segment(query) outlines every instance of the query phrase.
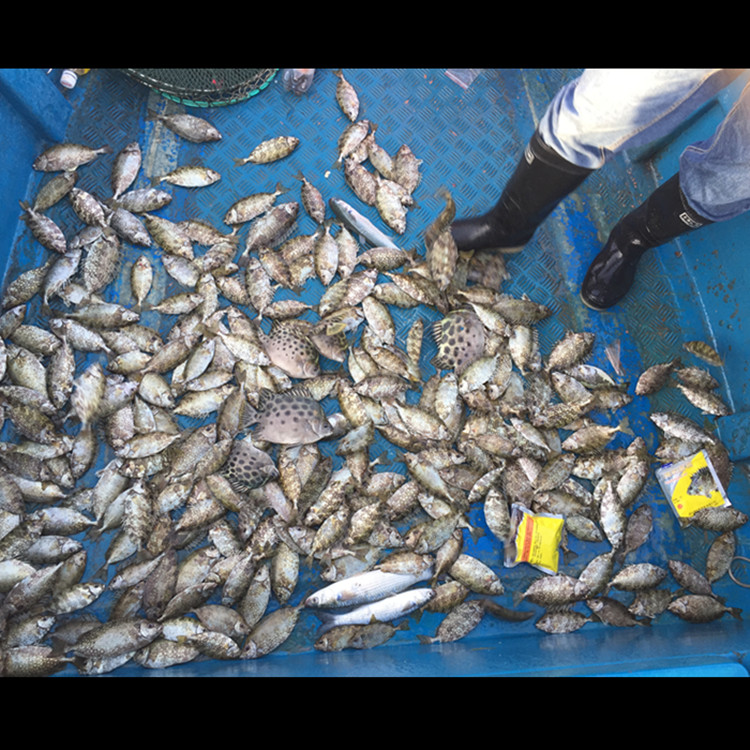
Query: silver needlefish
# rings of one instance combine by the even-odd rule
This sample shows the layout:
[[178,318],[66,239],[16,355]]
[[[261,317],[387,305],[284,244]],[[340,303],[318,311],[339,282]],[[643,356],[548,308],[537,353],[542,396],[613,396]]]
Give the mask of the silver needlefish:
[[368,219],[344,201],[338,198],[330,198],[329,204],[336,217],[352,232],[362,237],[374,247],[386,247],[397,250],[401,249],[389,235],[380,230]]

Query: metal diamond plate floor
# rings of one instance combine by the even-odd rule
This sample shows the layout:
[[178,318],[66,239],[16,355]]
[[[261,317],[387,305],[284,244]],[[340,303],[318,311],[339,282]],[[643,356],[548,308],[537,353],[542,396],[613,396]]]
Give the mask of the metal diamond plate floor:
[[[71,96],[75,108],[67,139],[93,146],[109,145],[114,153],[137,139],[145,158],[135,187],[144,187],[177,165],[205,165],[221,173],[221,181],[207,188],[184,188],[161,184],[174,198],[159,214],[172,220],[201,219],[220,227],[227,208],[239,197],[284,186],[287,190],[278,201],[300,200],[300,172],[317,186],[326,200],[340,196],[382,227],[376,211],[357,200],[336,163],[338,138],[348,123],[335,100],[336,76],[332,69],[317,70],[310,93],[298,97],[284,90],[280,74],[260,95],[232,106],[188,110],[114,71],[99,70],[84,78]],[[345,75],[360,94],[360,116],[377,126],[377,142],[393,155],[405,143],[421,161],[422,176],[400,245],[424,253],[423,233],[445,204],[439,194],[446,187],[455,199],[459,217],[482,212],[495,203],[533,131],[546,96],[576,72],[547,70],[542,77],[525,70],[483,70],[465,91],[439,69],[345,69]],[[619,345],[624,380],[632,382],[644,368],[677,355],[684,337],[679,307],[656,256],[646,256],[631,301],[606,314],[594,314],[581,303],[577,293],[587,266],[616,220],[643,197],[644,176],[638,166],[617,164],[621,181],[610,173],[592,176],[583,187],[560,205],[521,254],[506,257],[510,277],[503,289],[548,305],[555,314],[539,326],[543,354],[568,330],[591,330],[598,338],[590,362],[613,371],[605,351],[609,345]],[[674,521],[652,478],[643,499],[653,505],[657,523],[648,545],[631,555],[632,562],[703,551],[703,534],[689,534],[676,538]],[[653,450],[657,436],[647,415],[657,407],[694,415],[675,389],[668,389],[649,400],[639,398],[612,418],[614,424],[625,418],[626,431],[612,445],[622,445],[639,433]],[[467,540],[467,550],[495,568],[507,583],[503,603],[512,607],[520,590],[538,575],[524,566],[508,571],[502,569],[500,548],[487,532],[477,540]],[[192,144],[174,135],[149,114],[186,111],[207,118],[224,136],[218,143]],[[264,165],[235,165],[235,159],[245,157],[258,143],[281,134],[299,137],[299,148],[284,160]],[[112,156],[103,156],[80,170],[79,186],[100,197],[109,197]],[[475,634],[477,638],[540,637],[532,623],[506,623],[486,617]],[[277,655],[305,653],[311,664],[323,657],[310,650],[317,619],[304,615],[293,637]],[[404,310],[391,305],[401,345],[416,319],[437,320],[440,314],[423,306]],[[572,542],[563,570],[575,574],[607,545]],[[123,301],[130,299],[129,268],[143,249],[125,245],[122,273],[106,295]],[[394,643],[415,644],[417,633],[433,634],[441,617],[427,613],[410,630],[398,633]],[[9,278],[37,252],[28,235],[22,233],[15,247]],[[371,450],[371,457],[387,456],[381,468],[403,470],[396,450],[381,439]],[[421,361],[424,380],[436,372],[430,361],[436,351],[430,336],[425,335]],[[317,278],[308,280],[300,297],[313,305],[324,290]],[[218,675],[227,669],[249,674],[267,669],[264,665],[212,666],[205,668]],[[67,227],[77,223],[68,206],[61,204],[49,213]],[[297,602],[319,581],[308,571],[292,599]],[[295,232],[309,234],[317,226],[302,210]],[[175,283],[168,279],[149,299],[177,290]],[[90,567],[94,570],[104,551],[97,549]],[[473,513],[471,522],[483,528],[484,519]],[[277,299],[295,296],[291,291],[280,289]],[[334,412],[337,404],[328,398],[325,409]],[[103,599],[98,611],[105,612],[110,600]],[[321,445],[332,456],[336,445]],[[336,363],[324,362],[325,369],[336,369]],[[199,666],[179,668],[189,674]],[[302,317],[318,319],[312,310]],[[242,242],[247,224],[238,231]],[[722,582],[717,591],[729,593]]]

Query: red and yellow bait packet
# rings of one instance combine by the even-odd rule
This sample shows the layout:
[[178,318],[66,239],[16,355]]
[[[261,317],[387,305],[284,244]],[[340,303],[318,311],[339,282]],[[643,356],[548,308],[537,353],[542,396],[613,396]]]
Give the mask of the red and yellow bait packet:
[[527,563],[548,574],[557,574],[559,565],[559,552],[564,524],[563,516],[553,514],[533,513],[522,504],[514,503],[511,507],[511,542],[505,546],[504,567],[513,567],[521,563]]

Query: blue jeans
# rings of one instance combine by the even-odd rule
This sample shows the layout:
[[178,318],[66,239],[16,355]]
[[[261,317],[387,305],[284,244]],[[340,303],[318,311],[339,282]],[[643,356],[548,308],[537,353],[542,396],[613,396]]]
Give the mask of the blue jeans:
[[[568,161],[582,167],[598,169],[617,152],[647,144],[667,135],[690,115],[740,75],[744,71],[724,69],[586,69],[579,77],[561,88],[550,103],[539,125],[541,139]],[[730,219],[750,209],[750,83],[743,90],[730,111],[711,137],[688,146],[679,158],[680,185],[690,207],[706,220],[717,221]]]

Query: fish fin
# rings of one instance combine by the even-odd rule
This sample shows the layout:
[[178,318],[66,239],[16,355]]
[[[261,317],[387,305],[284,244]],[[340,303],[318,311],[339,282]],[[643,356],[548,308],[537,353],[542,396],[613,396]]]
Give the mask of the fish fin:
[[469,524],[468,529],[474,543],[475,543],[479,540],[485,535],[485,531],[480,527]]
[[432,322],[432,323],[428,325],[429,331],[433,338],[437,341],[442,337],[443,331],[443,319]]
[[284,394],[288,394],[293,396],[307,398],[311,398],[310,392],[308,388],[305,384],[300,383],[285,391],[284,390]]
[[97,581],[106,582],[108,574],[108,564],[109,563],[105,562],[92,574],[91,579]]
[[626,415],[617,426],[617,431],[621,432],[631,437],[635,437],[635,434],[631,428],[629,420]]
[[220,326],[220,318],[215,318],[209,322],[205,320],[197,324],[196,328],[196,332],[205,337],[212,338],[219,334]]
[[244,405],[241,421],[240,432],[246,432],[249,427],[257,423],[260,417],[259,412],[250,404],[247,401]]
[[450,365],[442,355],[436,354],[429,362],[439,370],[445,370],[450,369]]

